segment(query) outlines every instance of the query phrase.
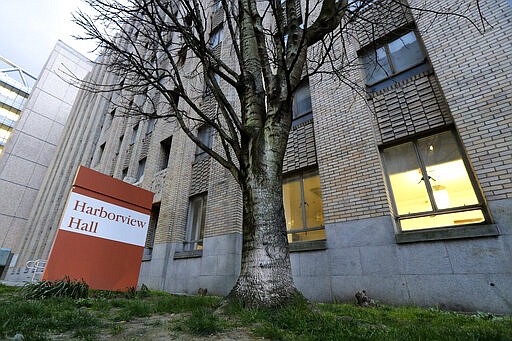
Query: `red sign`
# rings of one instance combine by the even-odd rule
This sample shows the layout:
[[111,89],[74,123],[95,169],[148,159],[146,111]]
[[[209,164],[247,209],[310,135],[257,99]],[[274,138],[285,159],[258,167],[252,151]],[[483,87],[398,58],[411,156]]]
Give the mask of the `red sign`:
[[60,225],[42,280],[59,280],[67,276],[75,280],[83,280],[93,289],[125,291],[129,288],[137,285],[152,204],[153,193],[87,168],[80,166],[61,219]]

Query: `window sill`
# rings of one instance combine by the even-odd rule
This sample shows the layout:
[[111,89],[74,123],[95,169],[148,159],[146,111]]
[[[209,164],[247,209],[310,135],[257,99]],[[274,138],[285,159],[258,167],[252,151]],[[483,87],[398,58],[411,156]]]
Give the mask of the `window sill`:
[[299,252],[314,251],[323,250],[327,249],[326,241],[325,239],[323,240],[306,241],[300,242],[294,242],[289,244],[290,252]]
[[202,250],[194,250],[190,251],[179,251],[175,252],[173,259],[180,259],[195,258],[202,257]]
[[499,235],[498,225],[494,224],[484,224],[482,225],[468,225],[457,227],[438,228],[434,229],[423,230],[404,232],[395,235],[396,244],[445,240],[470,238],[485,237],[494,237]]
[[151,255],[144,255],[142,258],[142,262],[149,261],[151,261],[152,257]]

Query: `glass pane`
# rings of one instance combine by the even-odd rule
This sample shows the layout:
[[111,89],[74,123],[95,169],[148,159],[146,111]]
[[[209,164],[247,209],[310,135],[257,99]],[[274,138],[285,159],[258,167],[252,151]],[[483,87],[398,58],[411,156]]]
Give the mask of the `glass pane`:
[[320,185],[320,179],[318,175],[310,177],[304,178],[303,182],[304,188],[304,203],[306,214],[306,224],[307,228],[322,226],[324,225],[324,219],[322,205],[322,201]]
[[401,145],[385,149],[383,153],[387,173],[392,189],[394,199],[397,209],[399,215],[422,212],[430,211],[432,208],[417,159],[413,144],[411,143],[406,143]]
[[362,57],[363,62],[366,74],[366,80],[367,84],[372,84],[384,79],[389,78],[392,74],[391,68],[388,61],[385,49],[382,47],[374,51],[371,51]]
[[435,201],[439,209],[450,208],[478,204],[478,200],[464,164],[458,146],[457,142],[451,132],[445,132],[418,140],[418,147],[422,158],[426,168],[433,191]]
[[189,242],[201,240],[202,236],[202,230],[204,215],[204,200],[202,195],[201,197],[197,197],[191,200],[190,204],[188,222],[186,238],[185,250],[193,250],[198,249],[201,243],[191,243]]
[[293,102],[293,119],[297,118],[309,113],[312,112],[311,95],[310,93],[309,82],[305,81],[301,86],[297,88],[293,95],[294,95]]
[[390,43],[388,45],[390,51],[391,57],[392,62],[395,69],[395,73],[398,73],[423,62],[425,57],[413,31],[409,33]]
[[299,229],[304,228],[303,224],[302,211],[300,181],[298,178],[295,180],[289,181],[283,184],[283,202],[285,211],[285,215],[287,227],[288,230]]
[[326,239],[325,229],[319,229],[321,230],[316,230],[304,232],[290,233],[288,235],[288,239],[289,243],[301,241],[305,241],[322,240]]
[[424,217],[406,219],[400,220],[401,229],[404,231],[433,228],[457,225],[475,224],[484,222],[485,219],[481,210],[473,210],[469,211],[435,215]]

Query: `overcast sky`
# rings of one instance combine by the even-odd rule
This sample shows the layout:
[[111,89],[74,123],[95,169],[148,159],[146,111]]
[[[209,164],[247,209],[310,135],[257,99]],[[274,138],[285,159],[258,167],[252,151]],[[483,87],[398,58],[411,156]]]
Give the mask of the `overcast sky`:
[[71,13],[76,10],[78,6],[84,7],[80,0],[0,0],[0,55],[21,67],[33,75],[38,76],[58,38],[92,60],[96,57],[89,52],[94,48],[94,43],[74,40],[70,35],[81,33],[80,28],[71,21]]

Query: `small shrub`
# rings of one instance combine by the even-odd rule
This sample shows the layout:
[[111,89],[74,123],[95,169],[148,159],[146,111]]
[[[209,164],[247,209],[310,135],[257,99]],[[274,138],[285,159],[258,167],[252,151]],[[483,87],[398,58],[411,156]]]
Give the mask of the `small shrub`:
[[67,297],[75,299],[82,298],[86,298],[88,295],[89,286],[83,281],[72,281],[67,275],[63,280],[53,281],[43,281],[36,283],[27,283],[21,290],[21,294],[28,299],[44,299],[54,297]]

